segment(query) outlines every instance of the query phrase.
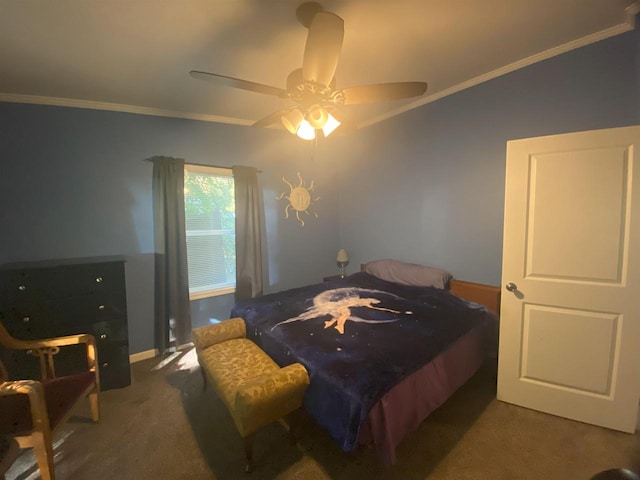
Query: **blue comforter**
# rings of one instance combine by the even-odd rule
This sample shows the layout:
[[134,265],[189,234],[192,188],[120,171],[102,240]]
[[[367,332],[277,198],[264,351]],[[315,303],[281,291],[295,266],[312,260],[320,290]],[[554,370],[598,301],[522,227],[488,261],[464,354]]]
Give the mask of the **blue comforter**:
[[356,449],[360,427],[374,404],[393,386],[428,363],[459,338],[474,328],[481,328],[489,324],[491,316],[486,310],[435,288],[405,286],[385,281],[363,272],[342,279],[303,287],[240,302],[233,307],[231,316],[244,318],[247,326],[247,336],[254,341],[281,366],[296,362],[302,363],[310,374],[310,384],[304,399],[304,407],[338,442],[345,452]]

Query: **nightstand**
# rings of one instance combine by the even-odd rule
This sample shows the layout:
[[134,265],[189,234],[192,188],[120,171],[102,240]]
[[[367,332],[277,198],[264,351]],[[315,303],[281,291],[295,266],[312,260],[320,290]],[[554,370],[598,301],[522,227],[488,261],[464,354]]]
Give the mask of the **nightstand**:
[[344,278],[339,275],[335,275],[331,276],[323,277],[323,282],[327,282]]

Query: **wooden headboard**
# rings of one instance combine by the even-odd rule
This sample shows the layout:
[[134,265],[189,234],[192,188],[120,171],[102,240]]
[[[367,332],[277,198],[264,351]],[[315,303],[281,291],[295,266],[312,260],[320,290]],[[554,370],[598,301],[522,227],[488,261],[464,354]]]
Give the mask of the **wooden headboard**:
[[[501,289],[499,286],[495,286],[461,280],[451,279],[449,287],[449,291],[459,297],[483,305],[496,314],[500,314],[500,299]],[[361,264],[361,271],[365,271],[366,264]]]
[[453,294],[457,296],[485,306],[491,311],[500,314],[500,297],[501,291],[501,287],[453,279],[452,279],[450,283],[449,289]]

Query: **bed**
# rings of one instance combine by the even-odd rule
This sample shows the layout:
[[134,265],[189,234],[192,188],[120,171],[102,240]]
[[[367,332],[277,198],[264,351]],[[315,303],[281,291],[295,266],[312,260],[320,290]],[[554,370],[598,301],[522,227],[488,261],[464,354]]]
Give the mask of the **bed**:
[[304,398],[304,408],[336,441],[345,452],[351,452],[360,445],[373,443],[382,462],[388,466],[396,462],[395,449],[405,435],[416,429],[427,416],[444,402],[478,370],[497,343],[497,315],[499,304],[499,287],[455,280],[444,270],[392,260],[377,260],[364,265],[362,271],[346,277],[239,302],[232,308],[231,316],[245,318],[248,336],[281,366],[296,362],[302,363],[309,371],[310,385]]

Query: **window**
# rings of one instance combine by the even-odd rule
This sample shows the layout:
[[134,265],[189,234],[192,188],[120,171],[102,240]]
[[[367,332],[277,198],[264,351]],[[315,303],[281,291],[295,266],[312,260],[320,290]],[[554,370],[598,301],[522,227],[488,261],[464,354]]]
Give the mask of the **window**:
[[185,214],[189,291],[191,300],[235,292],[236,270],[234,181],[231,169],[190,165],[186,164],[184,181],[185,193]]

